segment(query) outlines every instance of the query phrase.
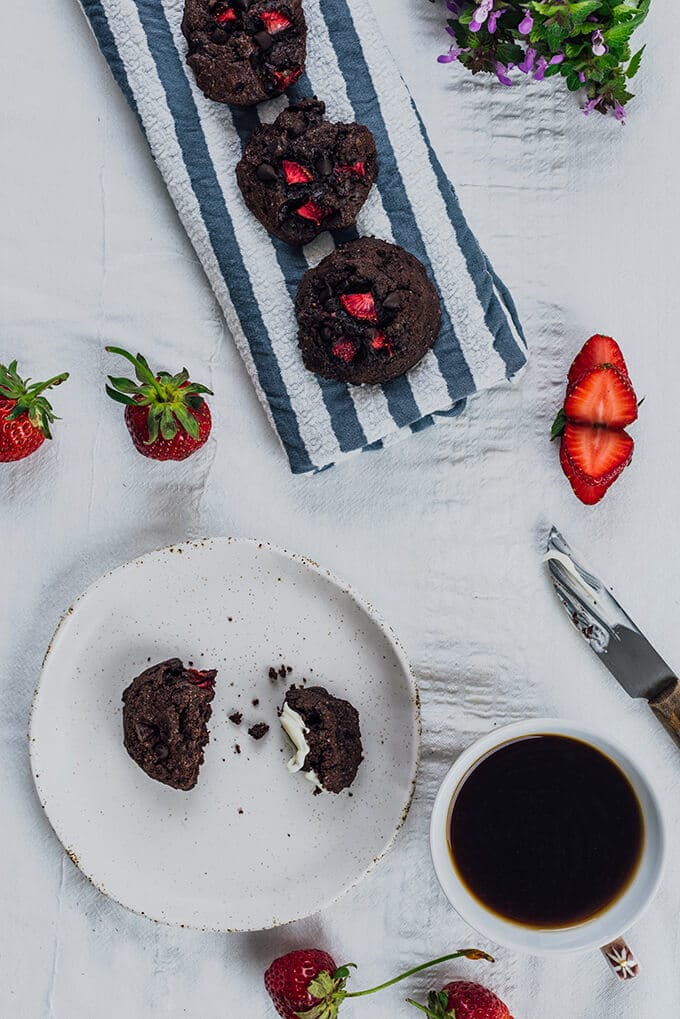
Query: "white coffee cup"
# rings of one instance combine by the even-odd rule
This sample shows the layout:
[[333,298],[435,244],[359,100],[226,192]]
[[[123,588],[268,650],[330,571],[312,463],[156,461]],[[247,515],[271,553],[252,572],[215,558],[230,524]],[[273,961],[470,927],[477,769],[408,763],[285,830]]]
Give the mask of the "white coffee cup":
[[[621,936],[647,909],[657,890],[662,876],[665,848],[665,837],[660,805],[649,781],[625,751],[606,737],[591,731],[577,723],[554,719],[536,719],[515,723],[491,732],[477,741],[460,755],[442,782],[433,807],[430,832],[431,853],[438,880],[446,896],[459,914],[478,932],[501,946],[534,955],[577,951],[609,945]],[[531,735],[558,735],[578,739],[599,750],[615,762],[627,777],[639,800],[644,822],[644,842],[638,868],[627,889],[607,908],[590,919],[577,925],[556,929],[534,929],[503,918],[488,909],[468,891],[454,868],[449,840],[452,809],[458,792],[470,772],[481,760],[508,743]]]

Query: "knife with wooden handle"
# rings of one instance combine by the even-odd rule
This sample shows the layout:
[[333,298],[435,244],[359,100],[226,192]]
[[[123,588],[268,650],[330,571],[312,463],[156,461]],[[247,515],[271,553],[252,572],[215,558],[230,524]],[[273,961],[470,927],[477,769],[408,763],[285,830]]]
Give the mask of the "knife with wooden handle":
[[680,745],[680,681],[608,590],[605,584],[578,559],[560,532],[554,526],[550,533],[545,557],[557,595],[575,627],[614,677],[632,698],[645,698],[656,715]]

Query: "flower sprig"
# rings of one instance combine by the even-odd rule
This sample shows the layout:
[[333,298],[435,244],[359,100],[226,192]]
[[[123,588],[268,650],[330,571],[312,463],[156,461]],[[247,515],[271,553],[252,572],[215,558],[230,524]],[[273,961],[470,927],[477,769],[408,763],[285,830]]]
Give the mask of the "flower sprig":
[[652,0],[554,0],[550,2],[520,2],[516,0],[445,0],[449,14],[447,31],[454,41],[438,59],[442,65],[458,61],[474,74],[482,72],[493,73],[504,86],[512,86],[518,71],[538,81],[561,74],[571,92],[584,92],[583,114],[610,113],[623,124],[626,104],[633,98],[628,85],[640,67],[644,46],[633,53],[630,45],[632,35],[648,14]]

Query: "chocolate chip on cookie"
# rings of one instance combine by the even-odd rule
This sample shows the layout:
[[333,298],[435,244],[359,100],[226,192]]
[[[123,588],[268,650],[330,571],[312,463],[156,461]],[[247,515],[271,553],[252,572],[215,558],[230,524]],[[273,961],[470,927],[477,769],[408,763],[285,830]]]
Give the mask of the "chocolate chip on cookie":
[[186,0],[181,30],[188,42],[187,62],[194,71],[198,85],[209,99],[238,106],[251,106],[281,94],[299,78],[304,69],[307,30],[301,0]]
[[311,371],[326,378],[357,384],[379,384],[398,377],[416,365],[433,345],[439,332],[441,317],[439,297],[422,264],[411,254],[400,247],[374,238],[362,238],[341,246],[303,277],[296,298],[296,311],[299,327],[299,344],[305,365]]

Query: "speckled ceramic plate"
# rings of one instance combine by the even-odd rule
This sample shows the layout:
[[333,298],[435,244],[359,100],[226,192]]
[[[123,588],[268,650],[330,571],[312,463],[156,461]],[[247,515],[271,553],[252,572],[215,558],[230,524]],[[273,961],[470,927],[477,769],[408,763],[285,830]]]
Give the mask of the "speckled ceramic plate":
[[[97,887],[127,907],[156,920],[218,931],[263,929],[288,922],[324,908],[361,879],[388,848],[408,812],[419,756],[420,726],[417,692],[405,655],[393,635],[349,588],[311,561],[261,543],[223,538],[182,544],[147,555],[107,574],[84,594],[62,620],[46,656],[32,714],[30,741],[34,779],[47,815],[69,855]],[[128,757],[122,742],[121,694],[132,678],[153,663],[175,656],[219,671],[206,757],[196,789],[180,793],[148,778]],[[288,683],[305,679],[353,702],[360,714],[365,759],[349,794],[315,796],[310,782],[285,770],[290,750],[275,713]],[[246,728],[260,720],[271,724],[271,732],[258,743],[249,738]],[[288,680],[271,682],[269,668],[283,664],[293,668]],[[227,717],[241,711],[245,721],[237,728]]]

